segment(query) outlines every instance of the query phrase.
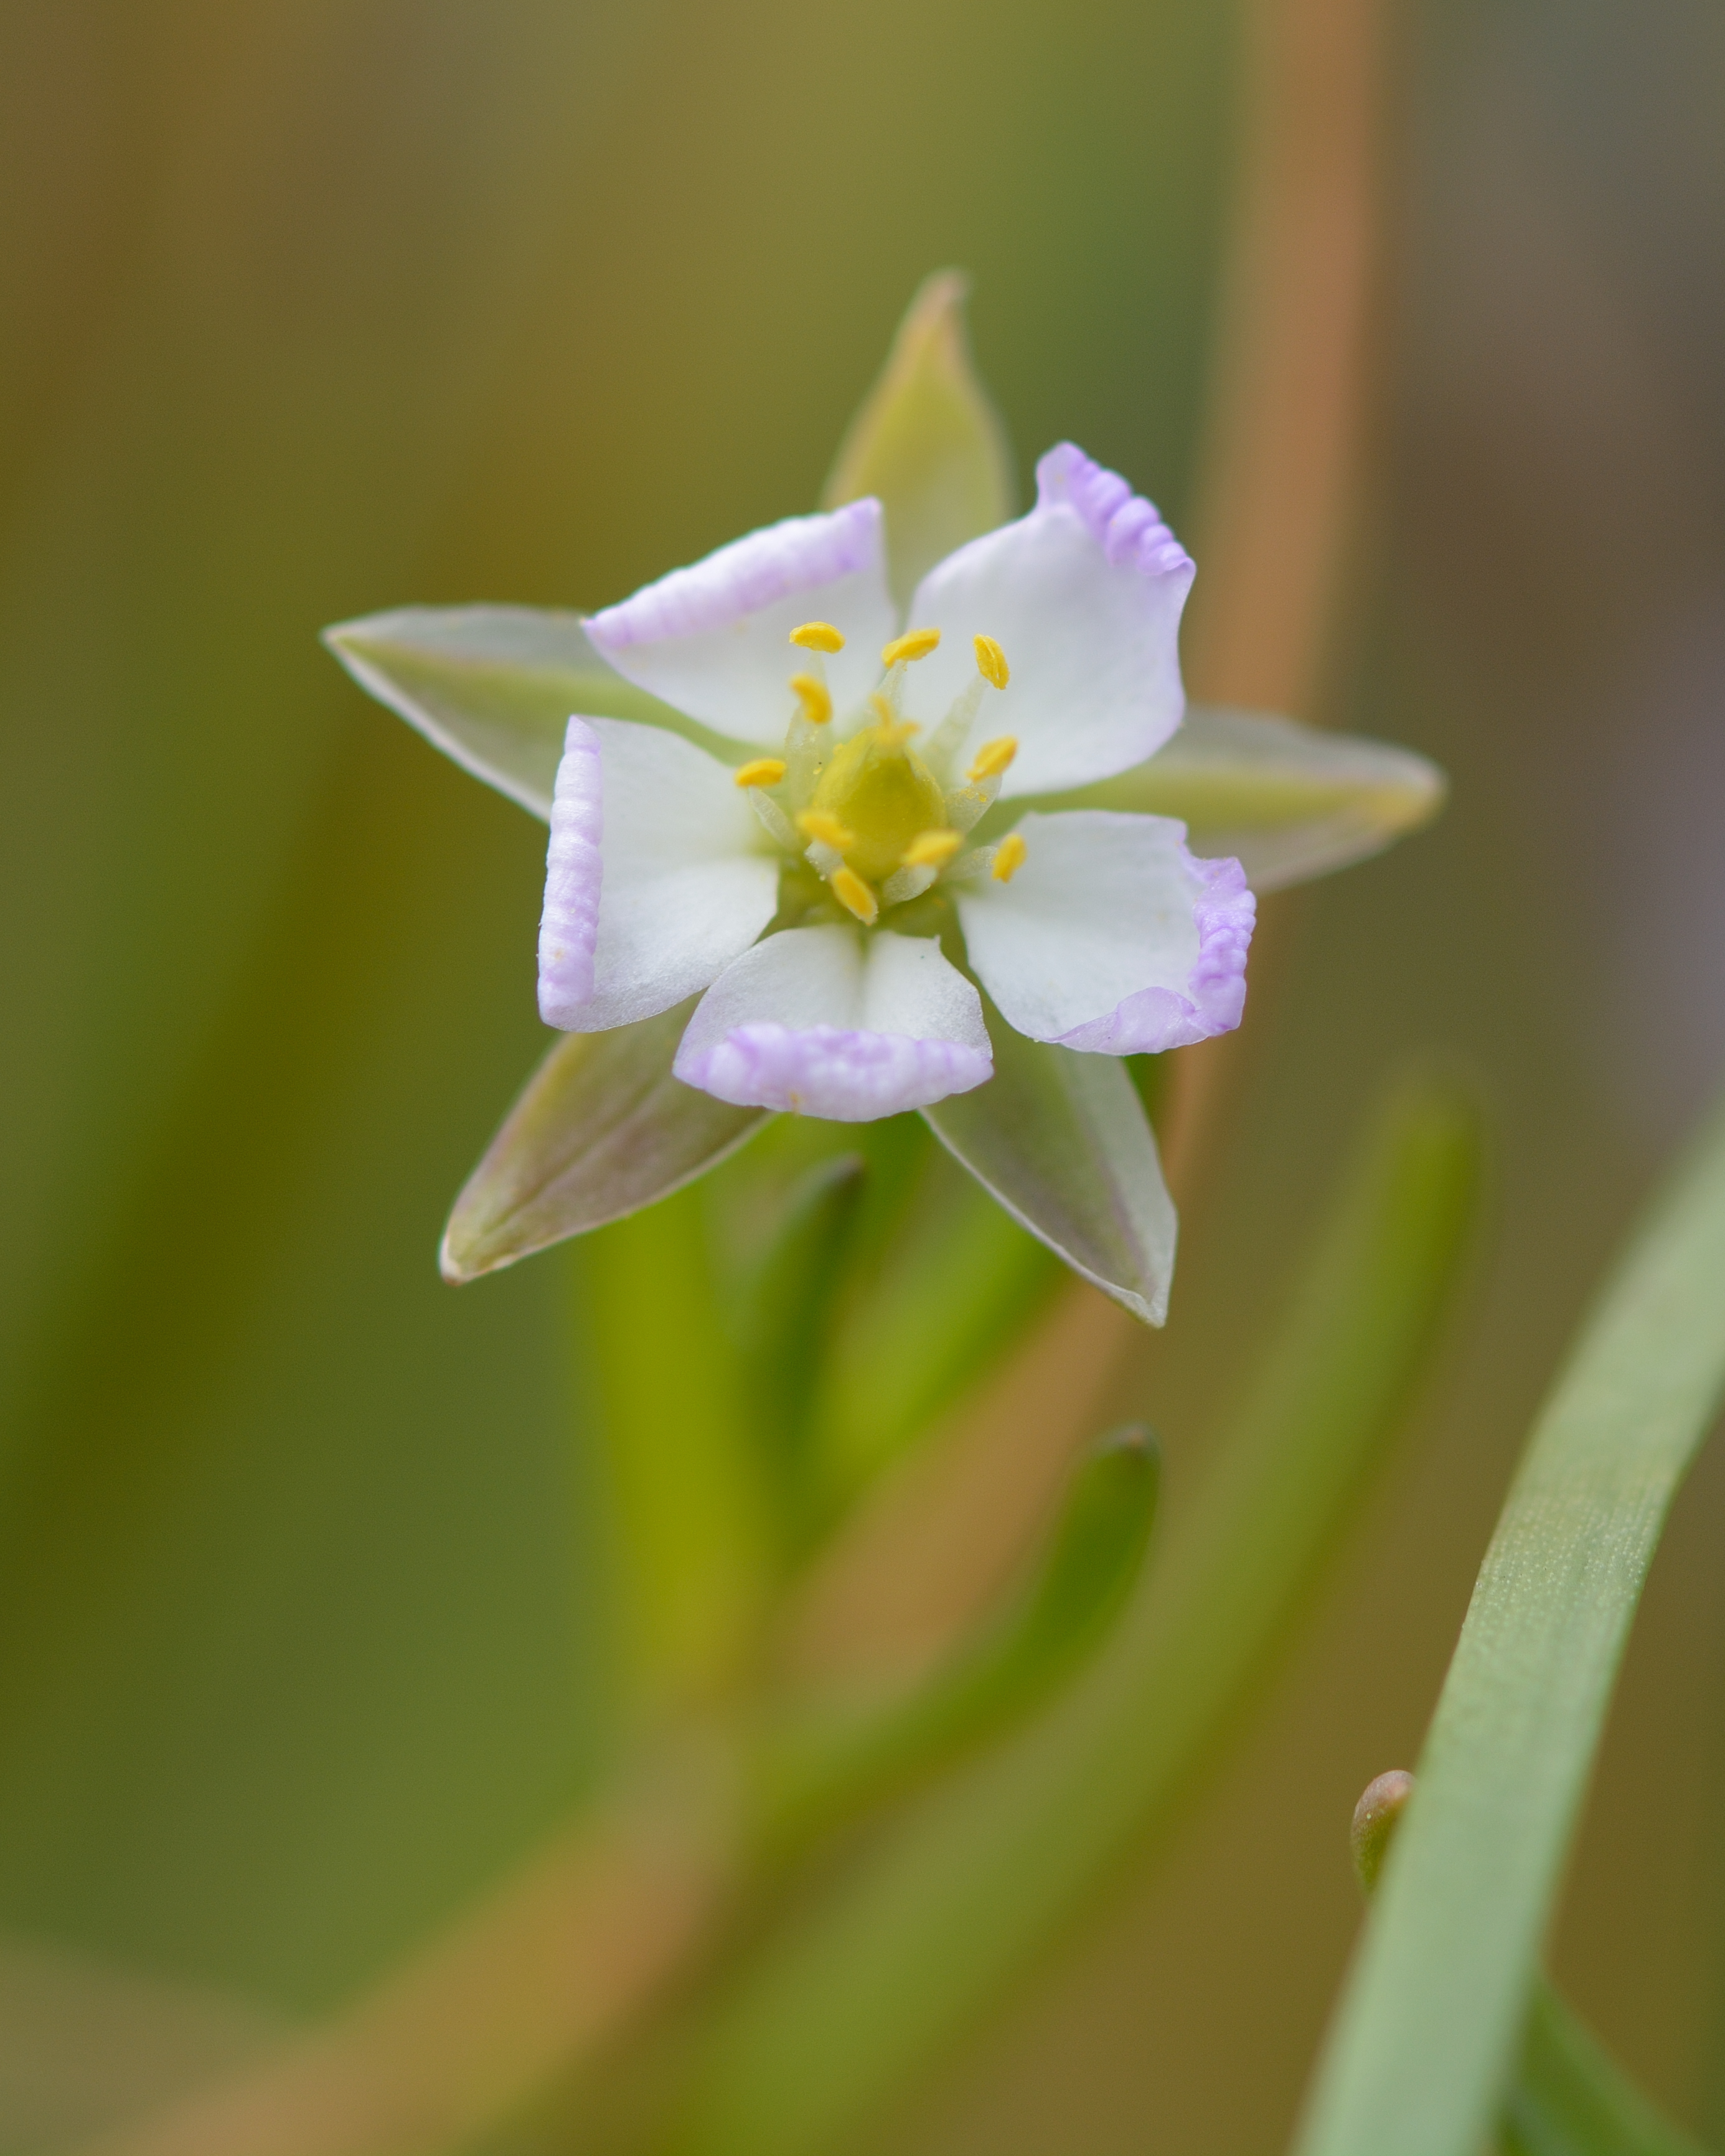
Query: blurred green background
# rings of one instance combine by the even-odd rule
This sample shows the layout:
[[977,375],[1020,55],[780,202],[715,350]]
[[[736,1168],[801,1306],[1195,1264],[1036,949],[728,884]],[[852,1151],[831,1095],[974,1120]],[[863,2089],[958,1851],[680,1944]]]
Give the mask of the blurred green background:
[[[770,0],[13,3],[0,28],[0,2020],[107,1967],[232,1997],[238,2019],[310,2012],[381,1969],[564,1817],[591,1769],[605,1711],[578,1460],[585,1403],[561,1255],[455,1294],[433,1263],[443,1213],[541,1044],[531,993],[543,833],[362,699],[316,644],[321,624],[409,600],[597,604],[752,526],[805,506],[917,280],[948,261],[973,272],[975,346],[1024,461],[1069,436],[1188,516],[1239,146],[1240,13],[1202,0],[863,0],[824,9]],[[1404,1049],[1438,1045],[1476,1070],[1496,1118],[1495,1222],[1441,1381],[1311,1632],[1168,1866],[1114,1906],[877,2139],[896,2156],[1270,2151],[1282,2139],[1357,1921],[1344,1827],[1360,1786],[1414,1751],[1527,1414],[1615,1233],[1725,1057],[1725,437],[1717,388],[1725,347],[1725,26],[1703,0],[1468,0],[1395,11],[1372,463],[1319,719],[1410,742],[1450,768],[1455,804],[1438,829],[1291,904],[1258,988],[1230,1138],[1188,1223],[1172,1323],[1143,1373],[1176,1496],[1368,1098]],[[1568,1897],[1558,1963],[1577,2000],[1676,2110],[1725,2136],[1724,1464],[1709,1460],[1685,1497],[1654,1577]],[[1,2146],[29,2146],[32,2090],[0,2037]]]

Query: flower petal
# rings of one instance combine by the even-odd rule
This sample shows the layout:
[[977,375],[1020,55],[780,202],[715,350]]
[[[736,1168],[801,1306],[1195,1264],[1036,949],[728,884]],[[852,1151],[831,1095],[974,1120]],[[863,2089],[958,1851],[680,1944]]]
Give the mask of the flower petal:
[[893,634],[896,617],[886,587],[880,505],[870,497],[827,514],[788,519],[732,542],[691,567],[676,570],[588,620],[592,643],[623,676],[692,716],[738,739],[777,747],[796,704],[788,682],[809,660],[788,641],[791,630],[812,619],[831,623],[847,639],[845,650],[824,661],[835,706],[841,713],[860,702],[880,676],[880,649]]
[[692,1019],[673,1068],[684,1081],[738,1105],[775,1107],[843,1122],[869,1121],[928,1104],[982,1084],[992,1072],[988,1040],[976,988],[942,957],[937,942],[834,926],[783,931],[749,950],[715,983]]
[[1026,815],[1018,827],[1027,844],[1026,859],[1009,881],[962,888],[957,904],[972,966],[1010,1024],[1034,1038],[1105,1054],[1156,1053],[1230,1029],[1240,1023],[1255,901],[1237,861],[1194,859],[1184,844],[1184,827],[1173,819],[1098,811]]
[[907,617],[910,626],[941,629],[942,647],[914,670],[908,693],[918,719],[935,721],[974,675],[973,639],[980,633],[1000,643],[1011,670],[1009,687],[986,698],[986,732],[1016,737],[1019,751],[1001,789],[1008,798],[1079,786],[1125,771],[1153,754],[1178,726],[1183,709],[1177,630],[1194,567],[1151,504],[1070,444],[1061,444],[1040,461],[1038,506],[1025,516],[957,550],[923,579]]
[[573,1032],[598,1032],[653,1015],[706,986],[762,933],[777,908],[778,865],[762,851],[759,825],[728,770],[687,742],[653,726],[572,717],[554,798],[540,954],[540,1009],[546,1023]]

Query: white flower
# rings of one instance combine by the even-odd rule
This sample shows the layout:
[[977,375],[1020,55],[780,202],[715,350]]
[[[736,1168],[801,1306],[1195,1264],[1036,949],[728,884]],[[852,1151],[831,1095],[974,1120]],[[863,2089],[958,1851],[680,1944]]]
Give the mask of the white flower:
[[1033,511],[959,548],[924,577],[901,624],[888,593],[881,507],[870,498],[753,533],[589,619],[590,640],[620,675],[738,747],[730,763],[665,728],[617,718],[571,718],[556,782],[538,968],[541,1014],[563,1030],[597,1033],[655,1015],[704,989],[673,1065],[677,1077],[726,1101],[855,1122],[924,1106],[984,1083],[993,1067],[976,978],[1008,1024],[1035,1040],[1106,1055],[1160,1051],[1231,1029],[1240,1019],[1255,902],[1238,861],[1194,859],[1175,819],[1101,808],[1008,806],[1083,788],[1141,765],[1176,732],[1184,711],[1176,635],[1194,566],[1153,506],[1070,444],[1042,458]]

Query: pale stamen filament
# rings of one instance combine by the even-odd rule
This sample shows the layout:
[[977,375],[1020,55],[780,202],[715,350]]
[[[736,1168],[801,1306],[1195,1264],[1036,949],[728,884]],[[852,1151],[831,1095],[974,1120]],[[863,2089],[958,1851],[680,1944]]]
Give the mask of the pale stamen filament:
[[978,635],[972,640],[978,670],[957,697],[930,739],[925,756],[934,769],[942,774],[956,762],[973,724],[986,688],[1003,690],[1009,685],[1009,671],[1002,648],[993,638]]

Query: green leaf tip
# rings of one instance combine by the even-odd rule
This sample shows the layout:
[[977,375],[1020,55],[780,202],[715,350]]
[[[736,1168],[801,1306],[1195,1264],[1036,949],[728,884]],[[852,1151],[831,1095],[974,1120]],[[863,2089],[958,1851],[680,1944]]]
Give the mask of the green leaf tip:
[[947,269],[925,280],[900,326],[883,372],[855,418],[845,438],[821,501],[827,509],[870,495],[884,504],[892,594],[906,607],[923,575],[953,549],[1009,520],[1015,505],[1012,461],[1002,422],[973,368],[963,319],[969,281],[961,272]]
[[508,1116],[456,1201],[442,1242],[439,1270],[451,1284],[463,1284],[564,1240],[606,1224],[668,1195],[718,1163],[771,1119],[766,1111],[735,1107],[676,1081],[670,1066],[693,1004],[687,1003],[662,1014],[602,1034],[565,1035],[552,1047]]

